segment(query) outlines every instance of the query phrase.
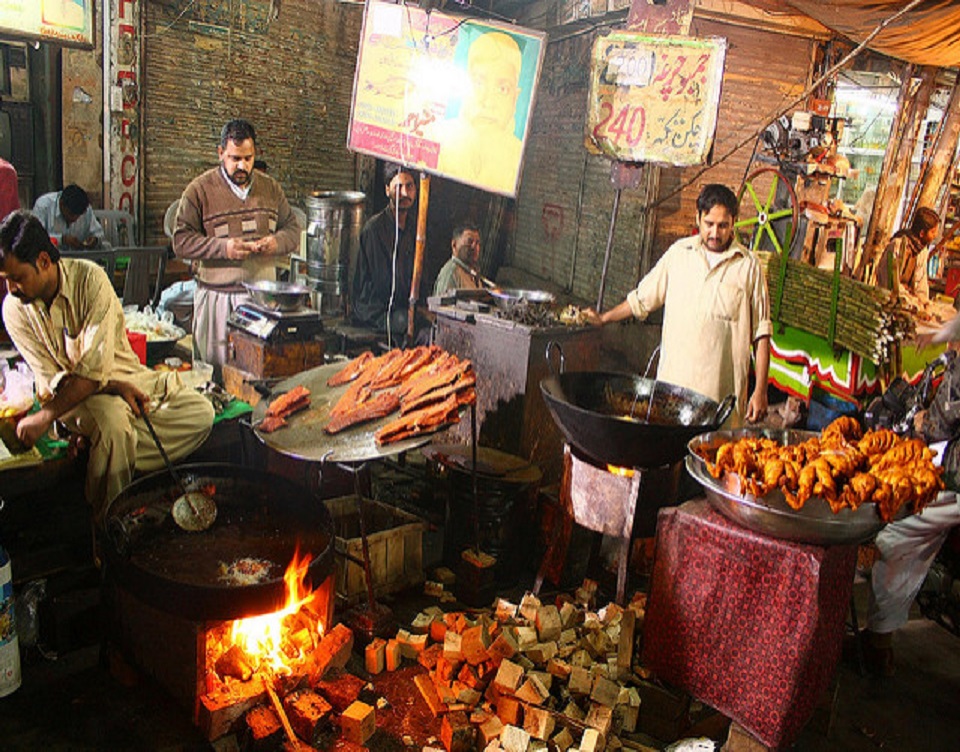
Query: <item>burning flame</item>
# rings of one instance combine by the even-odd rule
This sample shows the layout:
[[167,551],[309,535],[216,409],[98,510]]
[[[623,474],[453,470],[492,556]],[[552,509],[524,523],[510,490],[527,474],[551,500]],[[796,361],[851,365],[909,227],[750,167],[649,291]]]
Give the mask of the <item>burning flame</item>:
[[607,464],[606,468],[608,472],[619,477],[632,478],[635,472],[633,468],[623,467]]
[[312,557],[306,553],[301,559],[297,550],[284,575],[286,598],[285,604],[276,612],[235,620],[232,624],[229,639],[247,655],[259,659],[261,668],[277,674],[291,674],[293,665],[303,660],[306,650],[315,647],[323,632],[323,623],[315,621],[316,629],[312,633],[302,634],[308,630],[295,618],[304,607],[310,607],[318,593],[304,583]]

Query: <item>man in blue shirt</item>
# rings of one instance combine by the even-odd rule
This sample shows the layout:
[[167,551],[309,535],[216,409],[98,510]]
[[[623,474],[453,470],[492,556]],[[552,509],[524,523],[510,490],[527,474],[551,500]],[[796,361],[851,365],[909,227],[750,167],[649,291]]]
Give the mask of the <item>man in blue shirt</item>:
[[103,242],[104,230],[96,218],[85,191],[74,183],[65,187],[62,191],[47,193],[38,198],[33,208],[33,214],[37,216],[50,236],[60,247],[71,248],[93,248]]

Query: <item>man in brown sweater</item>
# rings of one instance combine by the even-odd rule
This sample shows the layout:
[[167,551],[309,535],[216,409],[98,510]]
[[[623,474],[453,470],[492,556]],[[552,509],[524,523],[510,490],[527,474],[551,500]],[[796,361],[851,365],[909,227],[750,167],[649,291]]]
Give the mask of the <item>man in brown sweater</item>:
[[214,365],[218,373],[227,358],[227,319],[236,306],[251,300],[242,283],[276,279],[276,267],[289,265],[289,255],[299,247],[300,228],[278,181],[253,169],[256,152],[254,127],[245,120],[235,119],[223,125],[218,152],[220,165],[205,172],[187,185],[180,202],[173,241],[174,251],[178,257],[197,262],[197,288],[194,300],[193,336],[195,350],[203,360]]

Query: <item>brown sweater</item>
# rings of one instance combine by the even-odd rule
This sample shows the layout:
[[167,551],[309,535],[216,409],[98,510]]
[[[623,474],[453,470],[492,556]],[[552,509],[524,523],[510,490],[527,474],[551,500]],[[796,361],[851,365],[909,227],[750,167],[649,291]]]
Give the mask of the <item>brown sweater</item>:
[[[218,166],[196,177],[184,190],[177,216],[173,244],[176,255],[181,258],[200,261],[197,277],[200,284],[228,291],[241,291],[241,282],[275,278],[275,267],[299,248],[301,227],[291,210],[279,182],[264,173],[255,172],[250,191],[245,201],[236,196]],[[242,261],[226,259],[226,247],[228,238],[258,239],[271,234],[276,236],[279,251],[274,256],[252,255]]]

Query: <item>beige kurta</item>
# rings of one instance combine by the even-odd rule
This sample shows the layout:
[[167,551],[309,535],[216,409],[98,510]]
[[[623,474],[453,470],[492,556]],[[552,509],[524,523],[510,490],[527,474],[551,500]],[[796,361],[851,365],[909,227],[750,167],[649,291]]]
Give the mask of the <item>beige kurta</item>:
[[[185,389],[177,373],[158,373],[141,365],[126,336],[122,307],[103,269],[85,260],[61,259],[59,263],[61,278],[60,289],[49,310],[42,300],[26,304],[9,295],[3,302],[3,319],[10,337],[35,376],[38,397],[42,403],[51,400],[64,377],[71,374],[92,380],[104,387],[110,379],[131,382],[160,404],[151,412],[151,420],[172,460],[184,457],[203,443],[211,430],[214,412],[208,400],[193,390]],[[124,399],[115,395],[94,394],[59,419],[71,430],[90,438],[91,446],[86,482],[86,495],[100,521],[109,503],[131,481],[134,470],[145,471],[158,470],[164,465],[143,420],[135,417]]]
[[757,339],[772,334],[768,293],[763,271],[756,257],[737,242],[722,254],[720,262],[711,270],[707,257],[708,252],[697,236],[679,240],[671,246],[656,265],[626,297],[635,317],[642,319],[661,306],[665,309],[657,379],[691,389],[718,401],[732,393],[737,395],[737,405],[731,421],[734,426],[742,425],[749,397],[748,385],[751,368],[751,346]]

